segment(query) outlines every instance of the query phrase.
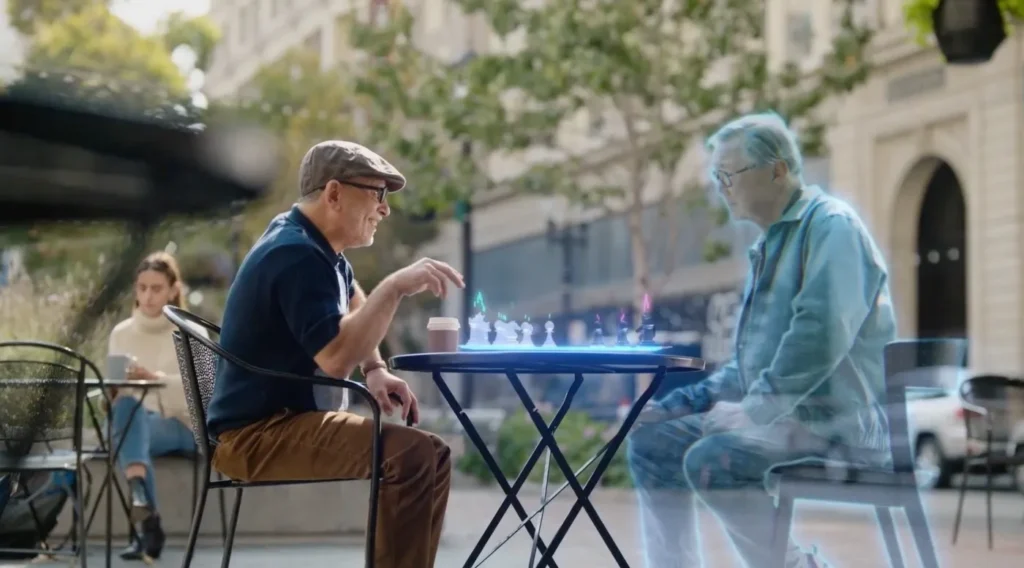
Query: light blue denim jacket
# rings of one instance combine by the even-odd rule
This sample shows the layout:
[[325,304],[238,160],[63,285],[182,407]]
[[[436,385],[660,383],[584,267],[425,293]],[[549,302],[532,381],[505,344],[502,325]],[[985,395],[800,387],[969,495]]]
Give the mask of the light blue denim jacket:
[[662,403],[671,408],[684,405],[692,412],[705,412],[718,400],[739,401],[755,423],[766,424],[790,415],[813,432],[829,439],[839,439],[859,449],[888,450],[888,427],[882,404],[884,398],[883,347],[895,338],[895,319],[890,299],[885,261],[859,217],[850,206],[812,186],[804,188],[779,219],[750,248],[751,271],[747,279],[735,337],[735,357],[704,381],[673,392]]

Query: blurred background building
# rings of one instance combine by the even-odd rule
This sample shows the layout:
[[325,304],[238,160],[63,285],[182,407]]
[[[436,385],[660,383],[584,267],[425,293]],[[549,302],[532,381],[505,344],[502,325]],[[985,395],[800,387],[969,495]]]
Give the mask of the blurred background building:
[[0,0],[0,83],[10,80],[17,76],[17,67],[21,61],[23,49],[20,38],[17,33],[11,26],[8,18],[6,0]]
[[[1024,51],[1019,34],[1005,44],[991,63],[972,67],[947,67],[935,48],[916,44],[905,29],[899,0],[861,0],[857,16],[878,26],[874,55],[876,67],[868,84],[846,100],[833,103],[835,120],[829,134],[830,158],[808,159],[806,179],[844,196],[859,208],[888,257],[902,336],[970,336],[972,367],[993,370],[1018,370],[1022,365],[1021,246],[1020,153]],[[459,219],[444,223],[439,237],[421,252],[462,267],[465,248],[472,250],[472,280],[492,310],[537,322],[550,316],[566,333],[563,340],[585,341],[585,328],[596,316],[611,317],[631,302],[631,255],[625,219],[572,208],[552,197],[522,196],[484,196],[473,204],[471,231]],[[705,357],[715,364],[727,355],[752,229],[731,225],[716,227],[705,212],[682,210],[668,222],[653,202],[647,214],[653,231],[675,223],[673,245],[649,252],[656,277],[670,275],[651,300],[664,328],[680,334],[665,339],[701,342]],[[212,0],[211,16],[223,29],[224,39],[207,76],[206,91],[211,98],[241,96],[257,69],[302,44],[317,52],[325,69],[352,55],[345,49],[343,17],[353,12],[369,20],[388,18],[388,0]],[[797,61],[810,72],[828,49],[840,13],[836,3],[810,0],[767,0],[766,34],[772,62]],[[454,62],[467,55],[496,48],[496,40],[479,21],[464,16],[446,0],[413,0],[408,4],[417,16],[417,41],[440,58]],[[729,242],[732,254],[707,263],[702,248],[709,237]],[[463,315],[464,299],[452,296],[442,308],[447,315]],[[692,175],[700,176],[701,159],[694,160]]]

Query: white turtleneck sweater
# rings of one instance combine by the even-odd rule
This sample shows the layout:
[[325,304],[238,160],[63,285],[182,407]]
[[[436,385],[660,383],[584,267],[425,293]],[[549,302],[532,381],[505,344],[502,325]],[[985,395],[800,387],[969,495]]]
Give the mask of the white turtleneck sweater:
[[[145,408],[155,411],[168,418],[176,418],[186,426],[191,426],[183,387],[172,336],[175,327],[173,323],[161,314],[158,318],[152,318],[135,309],[132,316],[116,325],[110,334],[109,355],[127,355],[135,358],[138,364],[156,374],[160,380],[166,382],[166,387],[153,390],[147,394],[143,402]],[[205,330],[197,329],[199,333],[206,336]]]

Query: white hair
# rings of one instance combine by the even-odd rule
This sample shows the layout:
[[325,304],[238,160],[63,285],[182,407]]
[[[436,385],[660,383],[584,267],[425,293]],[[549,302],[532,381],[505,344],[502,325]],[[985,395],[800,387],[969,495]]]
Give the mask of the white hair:
[[706,145],[709,151],[742,136],[742,147],[749,158],[755,161],[757,165],[765,165],[781,161],[786,164],[790,177],[796,182],[803,182],[803,161],[796,135],[786,124],[780,115],[774,112],[764,112],[745,115],[729,122],[723,126],[709,138]]

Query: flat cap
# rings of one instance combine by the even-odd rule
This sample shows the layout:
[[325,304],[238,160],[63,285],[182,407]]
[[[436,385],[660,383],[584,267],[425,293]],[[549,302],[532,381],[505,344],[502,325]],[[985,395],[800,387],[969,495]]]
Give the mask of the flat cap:
[[299,167],[299,195],[303,197],[323,188],[331,180],[344,181],[359,177],[373,177],[385,180],[389,192],[397,192],[406,186],[406,179],[396,168],[376,153],[357,143],[338,140],[329,140],[314,145],[306,153]]

